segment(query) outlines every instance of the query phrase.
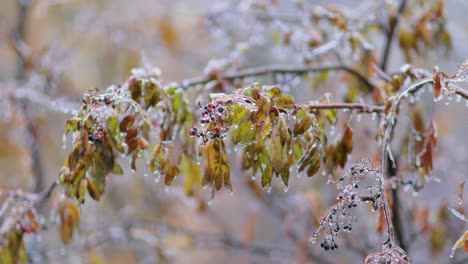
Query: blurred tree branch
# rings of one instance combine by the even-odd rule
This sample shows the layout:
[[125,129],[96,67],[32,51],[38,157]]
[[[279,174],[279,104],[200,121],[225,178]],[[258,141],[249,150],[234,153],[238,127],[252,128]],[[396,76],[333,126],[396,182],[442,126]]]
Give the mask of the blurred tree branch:
[[[243,69],[233,73],[224,73],[219,76],[222,81],[233,81],[237,79],[242,79],[247,77],[251,77],[270,74],[290,74],[299,75],[308,73],[319,72],[344,71],[356,77],[367,87],[369,91],[372,91],[375,87],[365,76],[356,70],[347,66],[343,65],[322,66],[300,65],[268,65],[259,67]],[[209,76],[203,76],[186,80],[181,83],[181,87],[186,89],[190,87],[207,83],[214,80],[214,79]]]

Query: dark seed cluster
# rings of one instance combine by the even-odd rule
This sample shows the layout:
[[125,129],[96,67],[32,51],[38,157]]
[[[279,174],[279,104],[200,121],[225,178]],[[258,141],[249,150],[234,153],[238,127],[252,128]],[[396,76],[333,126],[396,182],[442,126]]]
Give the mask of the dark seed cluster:
[[337,197],[338,202],[320,219],[320,226],[318,230],[314,232],[309,241],[315,242],[319,234],[323,232],[324,237],[320,244],[325,251],[338,249],[337,241],[339,241],[339,232],[352,232],[353,225],[357,220],[350,210],[356,207],[366,201],[372,201],[374,208],[378,206],[379,193],[373,195],[372,190],[377,189],[371,186],[368,190],[372,192],[370,196],[360,196],[358,182],[364,177],[370,173],[375,172],[372,168],[372,166],[368,160],[364,160],[359,162],[343,173],[342,177],[336,182],[339,193]]
[[202,105],[199,101],[198,105],[201,111],[201,116],[199,119],[199,123],[201,124],[201,128],[193,127],[189,130],[189,136],[202,138],[205,143],[209,140],[217,138],[224,138],[228,127],[225,121],[228,111],[222,100],[218,99],[204,105]]
[[88,141],[91,143],[102,143],[104,139],[106,134],[105,127],[99,118],[95,117],[94,120],[93,126],[91,127],[89,136],[88,137]]

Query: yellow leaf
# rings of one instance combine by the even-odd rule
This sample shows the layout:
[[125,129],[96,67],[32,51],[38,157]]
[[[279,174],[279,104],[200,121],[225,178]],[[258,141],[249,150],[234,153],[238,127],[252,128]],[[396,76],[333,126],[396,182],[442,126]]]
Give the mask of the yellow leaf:
[[468,241],[468,230],[456,241],[451,250],[450,257],[453,257],[456,249],[463,247],[464,247],[465,243],[465,241]]

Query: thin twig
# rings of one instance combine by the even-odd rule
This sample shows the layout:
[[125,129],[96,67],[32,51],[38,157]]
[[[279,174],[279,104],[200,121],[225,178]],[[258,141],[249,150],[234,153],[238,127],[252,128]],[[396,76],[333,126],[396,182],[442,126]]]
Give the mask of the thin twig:
[[393,37],[399,21],[400,15],[403,13],[406,6],[406,0],[401,0],[397,13],[394,19],[392,24],[389,25],[390,27],[387,33],[383,56],[382,57],[382,61],[380,67],[384,73],[386,71],[388,64],[389,55],[390,55],[391,46],[393,42]]
[[[347,72],[356,77],[365,84],[369,91],[372,91],[375,87],[366,77],[356,70],[351,68],[344,65],[319,66],[301,65],[267,65],[269,66],[264,66],[240,70],[234,73],[226,73],[221,76],[221,79],[227,81],[232,81],[236,79],[241,79],[243,78],[269,74],[302,74],[314,72],[333,71],[343,71]],[[182,82],[181,87],[182,88],[186,89],[193,86],[205,84],[214,80],[207,76],[203,76],[186,80]]]
[[380,179],[380,187],[382,191],[383,208],[386,221],[388,236],[386,243],[390,249],[390,247],[394,246],[394,226],[393,226],[391,213],[387,198],[384,185],[385,183],[386,176],[388,172],[387,164],[388,158],[388,148],[389,142],[393,129],[394,125],[396,121],[396,117],[401,100],[411,94],[419,90],[425,84],[433,82],[433,78],[425,78],[409,85],[395,100],[389,112],[383,121],[384,133],[381,148],[381,163],[380,174],[378,174]]
[[[17,102],[21,107],[22,112],[26,120],[26,142],[28,142],[32,162],[31,167],[31,171],[35,179],[34,192],[40,192],[44,186],[44,174],[43,165],[40,158],[40,152],[39,145],[37,141],[37,129],[31,119],[29,112],[29,104],[25,101],[17,100]],[[18,19],[13,34],[15,44],[23,42],[26,29],[26,21],[30,8],[31,0],[25,0],[23,1],[17,1],[18,5]],[[26,78],[26,59],[25,54],[21,52],[17,52],[16,58],[17,62],[16,77],[19,82],[24,82]]]
[[385,106],[379,105],[367,105],[363,103],[337,103],[327,104],[319,103],[317,104],[313,103],[309,103],[307,104],[301,105],[310,111],[316,109],[347,109],[351,110],[354,109],[360,111],[358,112],[371,113],[377,112],[376,113],[383,111],[384,107]]

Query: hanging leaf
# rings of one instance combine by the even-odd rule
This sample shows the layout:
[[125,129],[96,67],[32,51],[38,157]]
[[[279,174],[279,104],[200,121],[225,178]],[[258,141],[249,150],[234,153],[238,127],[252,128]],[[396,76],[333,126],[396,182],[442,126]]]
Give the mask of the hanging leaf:
[[[468,229],[455,243],[452,248],[450,252],[450,257],[453,258],[455,253],[456,249],[463,247],[466,249],[466,244],[468,240]],[[467,252],[466,250],[464,251]]]
[[134,123],[135,119],[135,115],[133,114],[128,114],[128,115],[124,117],[122,121],[120,122],[119,127],[120,132],[127,132],[128,128],[130,128]]
[[74,229],[78,228],[80,221],[80,213],[78,208],[76,204],[67,199],[62,201],[59,207],[60,225],[60,235],[61,239],[64,244],[68,244],[72,240],[73,236]]
[[434,99],[439,99],[442,89],[442,83],[443,77],[441,73],[439,72],[435,74],[433,78],[434,97]]
[[[311,127],[314,122],[315,117],[311,114],[306,113],[302,118],[297,117],[294,126],[293,131],[293,135],[296,136],[301,135],[305,132]],[[301,108],[299,111],[300,112],[305,112],[305,110]]]
[[10,232],[7,238],[3,238],[5,243],[8,245],[0,247],[0,263],[27,263],[27,256],[23,238],[23,232],[19,230],[15,230],[12,232]]
[[243,144],[251,142],[255,137],[255,133],[253,129],[252,128],[252,124],[251,120],[244,120],[246,121],[242,122],[231,132],[231,136],[234,144],[238,144],[241,143]]
[[458,189],[458,199],[460,204],[462,204],[463,200],[464,188],[466,180],[464,181],[463,182],[459,184]]
[[70,132],[78,131],[80,127],[80,122],[81,124],[82,118],[80,117],[73,117],[69,119],[68,119],[66,123],[65,132],[63,133],[67,134]]
[[203,185],[207,185],[209,184],[214,186],[216,190],[220,190],[224,182],[224,186],[232,191],[232,188],[230,178],[230,168],[224,143],[221,139],[213,139],[208,142],[205,146],[204,153],[206,158],[205,160],[205,164],[203,181]]
[[185,194],[189,196],[193,195],[194,187],[196,186],[200,186],[202,182],[202,176],[198,165],[194,162],[192,158],[185,154],[184,153],[181,157],[180,167],[181,171],[181,174],[184,176],[183,181],[183,189]]
[[262,187],[265,187],[266,185],[270,185],[272,180],[273,173],[273,169],[270,163],[268,163],[262,173],[261,182]]

